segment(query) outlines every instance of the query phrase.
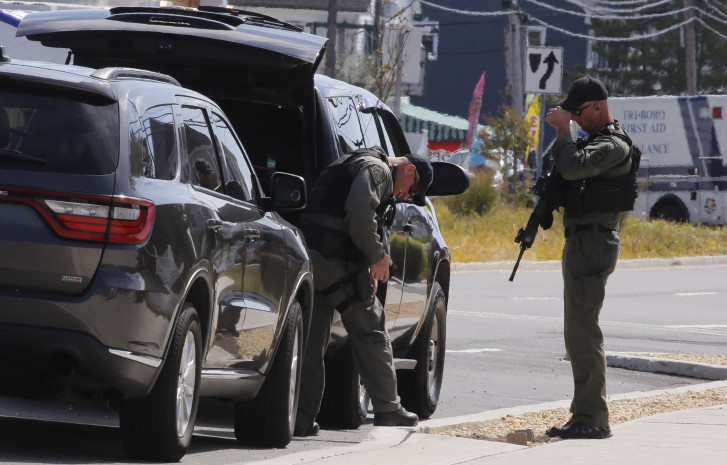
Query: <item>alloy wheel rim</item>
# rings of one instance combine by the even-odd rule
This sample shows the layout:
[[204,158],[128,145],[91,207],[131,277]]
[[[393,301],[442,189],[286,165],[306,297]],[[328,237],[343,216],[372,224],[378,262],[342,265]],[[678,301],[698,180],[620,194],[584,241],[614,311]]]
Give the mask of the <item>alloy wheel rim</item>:
[[288,399],[288,418],[290,431],[293,431],[295,424],[295,398],[298,374],[298,366],[300,362],[299,357],[299,333],[297,325],[294,336],[293,351],[293,356],[291,357],[290,370],[289,398]]
[[431,400],[435,400],[438,395],[436,391],[438,366],[439,360],[439,319],[438,312],[435,312],[431,330],[428,351],[428,388]]
[[180,438],[184,436],[189,426],[193,407],[196,378],[196,356],[195,339],[192,332],[188,331],[185,339],[179,368],[176,405],[176,419],[177,433]]

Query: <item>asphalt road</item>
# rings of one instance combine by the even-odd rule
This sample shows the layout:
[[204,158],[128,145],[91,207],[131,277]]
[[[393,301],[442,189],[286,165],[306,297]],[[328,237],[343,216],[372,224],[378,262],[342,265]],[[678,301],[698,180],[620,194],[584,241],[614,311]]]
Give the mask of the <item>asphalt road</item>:
[[[448,350],[441,400],[434,418],[444,418],[510,406],[523,405],[570,398],[572,383],[562,340],[562,284],[559,271],[529,271],[525,266],[512,283],[507,281],[510,269],[495,271],[458,271],[453,275],[448,320]],[[727,294],[726,265],[690,266],[681,265],[658,268],[619,268],[609,281],[606,301],[601,317],[608,351],[688,352],[724,354],[727,331],[727,314],[723,309]],[[69,404],[0,398],[0,440],[0,463],[135,463],[126,459],[122,451],[115,412],[100,412]],[[234,439],[229,405],[214,400],[202,403],[194,441],[182,464],[233,464],[263,460],[295,452],[343,446],[361,441],[371,428],[370,421],[357,431],[323,431],[318,438],[296,439],[284,450],[241,448]],[[694,384],[700,380],[609,367],[607,378],[609,393],[643,391]]]

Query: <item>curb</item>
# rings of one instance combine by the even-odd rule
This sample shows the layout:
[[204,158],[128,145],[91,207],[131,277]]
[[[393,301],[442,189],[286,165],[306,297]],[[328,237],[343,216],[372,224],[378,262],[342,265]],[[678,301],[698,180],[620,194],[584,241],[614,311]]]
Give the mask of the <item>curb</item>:
[[[727,266],[727,255],[720,256],[683,257],[661,258],[627,259],[618,260],[616,270],[623,269],[666,268],[682,266],[686,267],[697,266]],[[500,272],[504,271],[511,272],[516,261],[474,262],[453,262],[450,269],[454,272],[468,272],[485,271]],[[551,260],[547,261],[521,261],[518,270],[539,271],[561,271],[561,260]]]
[[607,366],[645,372],[662,373],[695,378],[711,380],[727,380],[727,366],[701,363],[652,357],[628,355],[630,353],[614,352],[606,352]]

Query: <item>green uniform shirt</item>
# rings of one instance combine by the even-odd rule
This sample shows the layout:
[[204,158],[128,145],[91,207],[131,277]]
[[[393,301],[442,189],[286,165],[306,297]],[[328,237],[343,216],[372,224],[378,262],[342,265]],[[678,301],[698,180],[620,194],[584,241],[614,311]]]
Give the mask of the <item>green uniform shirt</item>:
[[[627,173],[631,165],[627,163],[621,166],[615,166],[623,161],[628,154],[630,149],[626,141],[616,135],[605,135],[599,136],[582,149],[576,149],[576,143],[569,134],[556,140],[553,145],[552,150],[555,165],[559,172],[565,180],[578,180],[601,175],[606,176],[615,176]],[[572,216],[566,206],[563,218],[564,227],[582,224],[597,223],[611,229],[618,229],[619,221],[619,212],[601,212],[595,211],[587,212],[579,217]]]
[[393,194],[393,181],[390,168],[387,163],[379,159],[366,156],[353,161],[350,167],[351,173],[356,173],[344,207],[346,212],[345,223],[349,234],[356,247],[366,256],[370,264],[378,262],[386,255],[386,251],[377,231],[376,210],[382,202],[389,199]]

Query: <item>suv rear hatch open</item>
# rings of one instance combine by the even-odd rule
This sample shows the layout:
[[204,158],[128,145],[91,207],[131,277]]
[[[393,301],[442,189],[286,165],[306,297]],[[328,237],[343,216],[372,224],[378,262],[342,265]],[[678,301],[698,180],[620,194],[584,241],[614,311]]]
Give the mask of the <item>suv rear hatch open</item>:
[[316,159],[314,75],[325,51],[327,39],[302,32],[296,27],[267,16],[232,9],[214,8],[189,9],[146,7],[118,7],[109,9],[38,12],[25,16],[18,28],[17,35],[40,42],[45,46],[71,49],[74,64],[96,68],[124,66],[152,70],[175,77],[183,86],[197,91],[215,100],[229,118],[245,146],[265,190],[273,171],[287,171],[312,179],[318,172],[310,161]]
[[210,8],[195,10],[175,8],[135,7],[118,7],[109,9],[73,10],[30,13],[18,25],[17,36],[23,36],[49,47],[68,48],[73,52],[73,64],[95,68],[111,66],[127,66],[152,70],[173,76],[184,86],[210,96],[231,95],[242,98],[277,95],[282,101],[293,98],[300,104],[301,94],[309,94],[313,86],[313,76],[323,56],[327,39],[302,32],[296,27],[262,15],[232,9]]

